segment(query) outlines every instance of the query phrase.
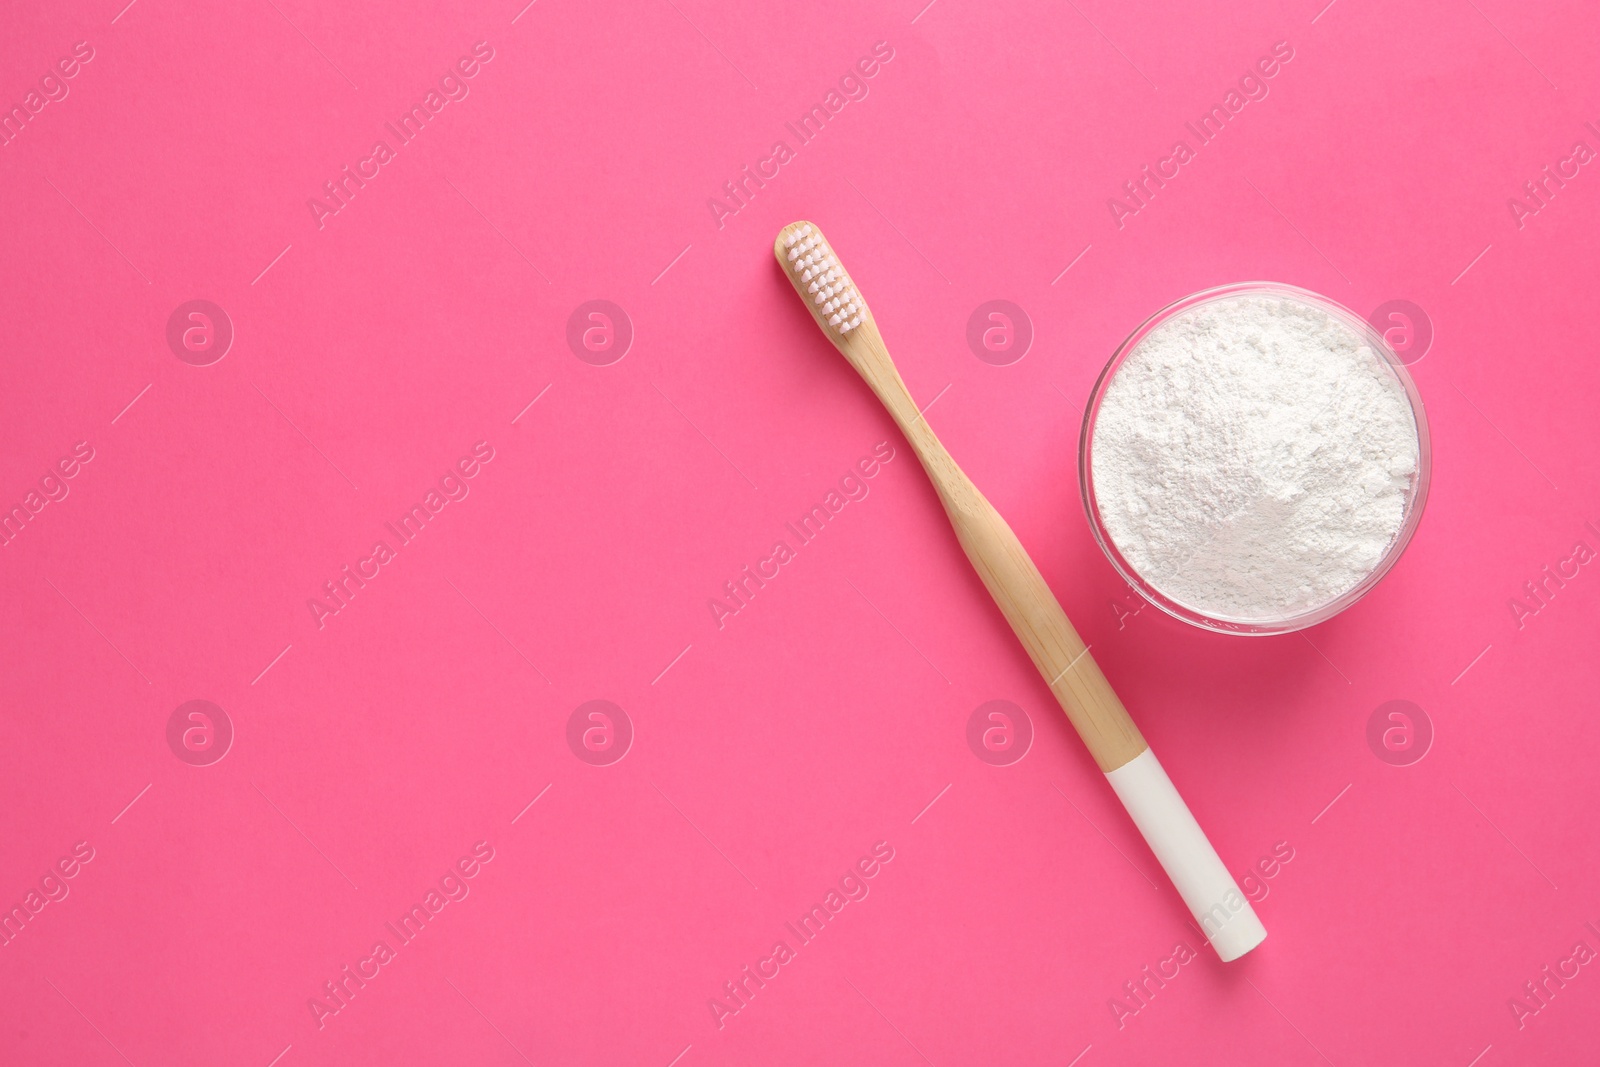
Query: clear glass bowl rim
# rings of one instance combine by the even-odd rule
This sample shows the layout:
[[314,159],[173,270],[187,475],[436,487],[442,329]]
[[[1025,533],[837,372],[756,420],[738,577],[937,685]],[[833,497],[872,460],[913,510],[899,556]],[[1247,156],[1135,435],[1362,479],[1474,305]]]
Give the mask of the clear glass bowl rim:
[[[1171,303],[1149,316],[1118,346],[1096,380],[1084,413],[1079,442],[1079,478],[1081,494],[1092,535],[1119,575],[1146,600],[1173,617],[1210,631],[1251,636],[1267,636],[1297,631],[1328,620],[1360,600],[1377,585],[1403,554],[1423,516],[1431,480],[1431,444],[1424,404],[1413,377],[1385,339],[1370,323],[1330,297],[1286,283],[1249,280],[1200,290]],[[1333,600],[1303,613],[1272,620],[1244,620],[1208,615],[1168,597],[1141,576],[1120,553],[1101,520],[1091,474],[1094,423],[1104,396],[1117,370],[1151,332],[1174,317],[1200,305],[1224,298],[1249,295],[1268,295],[1291,298],[1320,308],[1346,324],[1371,346],[1398,381],[1408,399],[1418,437],[1418,466],[1405,519],[1381,561],[1359,584]]]

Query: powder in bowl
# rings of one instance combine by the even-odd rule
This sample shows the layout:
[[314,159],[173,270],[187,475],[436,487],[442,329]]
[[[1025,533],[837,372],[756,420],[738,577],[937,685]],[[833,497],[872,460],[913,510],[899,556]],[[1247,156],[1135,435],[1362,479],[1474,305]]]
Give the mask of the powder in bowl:
[[1150,329],[1103,381],[1093,420],[1088,472],[1099,522],[1129,567],[1162,596],[1208,619],[1267,626],[1313,613],[1353,591],[1384,563],[1408,517],[1418,485],[1421,442],[1417,418],[1397,373],[1350,322],[1288,288],[1240,287],[1186,306]]

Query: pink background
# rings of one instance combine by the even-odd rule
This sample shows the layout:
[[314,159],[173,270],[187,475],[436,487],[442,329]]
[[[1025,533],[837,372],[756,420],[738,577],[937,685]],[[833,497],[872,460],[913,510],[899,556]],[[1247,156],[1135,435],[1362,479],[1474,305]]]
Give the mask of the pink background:
[[[1600,549],[1594,315],[1600,175],[1588,164],[1522,225],[1507,203],[1600,127],[1593,5],[1354,0],[1129,7],[1108,3],[721,4],[714,1],[392,3],[9,0],[0,37],[0,103],[17,104],[81,40],[94,55],[0,152],[5,388],[0,398],[0,504],[19,507],[80,440],[94,456],[0,551],[4,669],[0,906],[25,909],[0,951],[0,1062],[24,1064],[994,1064],[1496,1064],[1592,1062],[1600,1023],[1600,967],[1566,963],[1580,940],[1600,952],[1596,679],[1600,579],[1572,548]],[[1198,288],[1259,277],[1303,285],[1366,313],[1393,298],[1424,308],[1437,337],[1415,370],[1436,446],[1432,497],[1411,551],[1366,601],[1310,633],[1254,641],[1201,633],[1137,605],[1090,540],[1074,478],[1080,405],[1113,347],[1149,313]],[[929,486],[870,394],[810,325],[769,255],[778,226],[812,217],[840,246],[931,423],[1020,534],[1234,872],[1293,850],[1256,889],[1269,940],[1237,965],[1199,954],[1143,1003],[1123,988],[1194,938],[1178,901],[965,562]],[[719,630],[707,603],[882,440],[900,451],[820,536]],[[1225,129],[1120,228],[1108,203],[1281,40],[1294,55]],[[494,52],[450,103],[321,229],[307,205],[480,40]],[[321,629],[307,604],[481,440],[495,457]],[[776,943],[878,841],[894,853],[851,903],[721,1027],[708,1002]],[[480,841],[494,859],[335,1014],[309,1007]],[[968,716],[993,698],[1021,705],[1037,736],[1020,762],[992,767],[967,746]],[[236,334],[224,359],[193,367],[167,346],[167,318],[191,298],[220,304]],[[994,367],[966,345],[968,315],[997,297],[1024,308],[1036,337],[1020,361]],[[623,307],[636,336],[620,362],[592,366],[567,345],[568,316],[594,298]],[[220,705],[237,736],[219,763],[186,764],[166,738],[174,708],[196,698]],[[620,762],[591,766],[567,742],[568,717],[592,698],[621,706],[636,736]],[[1368,717],[1396,698],[1419,706],[1436,735],[1423,760],[1395,767],[1367,745]],[[786,129],[880,40],[893,55],[809,145]],[[722,226],[707,201],[782,138],[794,157]],[[59,899],[28,913],[27,896],[79,841],[94,851]],[[1510,600],[1562,561],[1579,573],[1519,620]],[[1578,972],[1519,1016],[1509,1003],[1548,966]]]

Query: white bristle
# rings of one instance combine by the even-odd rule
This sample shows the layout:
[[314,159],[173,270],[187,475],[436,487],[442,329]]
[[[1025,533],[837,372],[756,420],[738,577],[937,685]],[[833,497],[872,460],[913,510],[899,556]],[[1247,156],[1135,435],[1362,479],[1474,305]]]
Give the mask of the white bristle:
[[792,270],[822,317],[842,336],[850,334],[861,326],[864,308],[854,287],[820,233],[807,223],[787,234],[783,241]]

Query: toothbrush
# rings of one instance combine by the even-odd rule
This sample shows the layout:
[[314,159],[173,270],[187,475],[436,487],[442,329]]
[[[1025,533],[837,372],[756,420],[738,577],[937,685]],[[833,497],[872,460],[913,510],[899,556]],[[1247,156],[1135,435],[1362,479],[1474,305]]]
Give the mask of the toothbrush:
[[896,368],[862,296],[816,225],[801,220],[781,229],[774,248],[778,262],[827,337],[868,384],[900,428],[930,478],[966,554],[1212,946],[1224,962],[1249,952],[1266,937],[1265,929],[1156,758],[1015,534],[952,458],[918,410]]

